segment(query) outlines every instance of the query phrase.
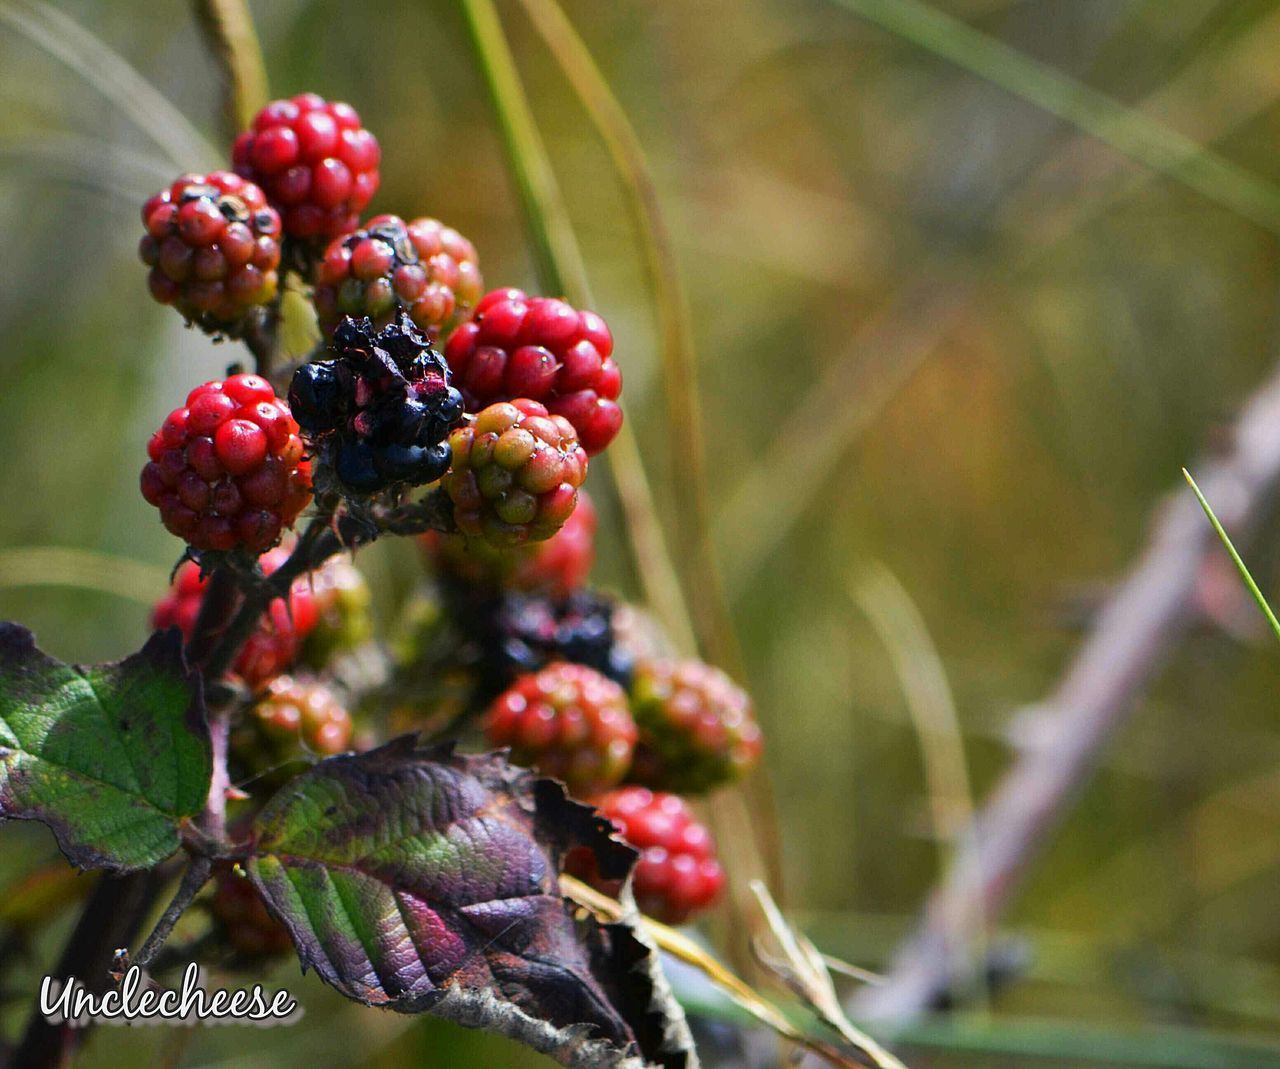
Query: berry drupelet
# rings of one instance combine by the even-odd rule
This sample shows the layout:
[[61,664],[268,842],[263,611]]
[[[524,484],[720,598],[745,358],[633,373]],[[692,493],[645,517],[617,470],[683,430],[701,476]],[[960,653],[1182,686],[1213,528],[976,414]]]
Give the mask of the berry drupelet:
[[549,538],[563,526],[575,508],[578,492],[587,471],[587,457],[571,424],[561,416],[549,415],[544,405],[525,399],[490,405],[448,437],[454,461],[441,483],[453,503],[455,523],[464,535],[481,538],[498,547],[512,547]]
[[176,180],[169,188],[150,198],[141,211],[146,232],[139,245],[139,256],[150,269],[149,287],[157,302],[174,305],[185,317],[211,332],[234,332],[252,310],[271,301],[277,293],[282,221],[258,186],[229,171],[216,171],[207,175],[187,174]]
[[448,468],[451,455],[447,437],[462,416],[462,397],[449,383],[448,367],[403,310],[396,322],[376,332],[369,318],[345,318],[335,333],[332,347],[336,358],[304,365],[295,373],[290,390],[290,404],[309,443],[316,449],[318,478],[331,474],[346,495],[371,495],[397,485],[421,485],[438,479]]
[[641,730],[641,742],[628,780],[655,789],[695,795],[741,778],[757,764],[762,751],[762,733],[756,721],[751,697],[721,670],[696,660],[651,660],[637,664],[631,688],[632,711]]
[[314,299],[322,328],[331,332],[345,315],[370,317],[376,326],[384,326],[393,319],[397,309],[405,309],[419,328],[433,337],[461,310],[469,309],[481,297],[482,283],[474,245],[455,230],[431,218],[417,218],[408,223],[394,215],[377,215],[360,229],[331,242],[317,266]]
[[514,762],[536,768],[542,774],[562,779],[571,793],[584,798],[614,786],[622,779],[630,763],[637,732],[627,708],[625,694],[617,684],[584,666],[560,663],[522,677],[490,705],[483,728],[492,746],[510,746]]
[[[231,669],[251,687],[259,687],[290,666],[298,656],[301,643],[316,624],[318,615],[313,594],[305,576],[292,583],[288,599],[278,598],[272,601],[257,627],[240,651]],[[187,560],[177,569],[170,591],[154,607],[151,624],[158,629],[176,625],[187,640],[192,636],[208,583],[195,562]],[[268,576],[289,558],[287,547],[277,547],[262,556],[258,563]]]
[[307,93],[269,103],[256,115],[251,128],[238,136],[232,149],[235,172],[261,186],[271,204],[280,211],[286,236],[301,240],[327,239],[354,229],[362,212],[379,186],[380,149],[376,138],[362,127],[358,113],[348,103],[328,102],[314,93]]
[[247,373],[198,386],[188,396],[184,406],[173,411],[148,443],[149,462],[143,468],[140,481],[143,498],[159,509],[164,527],[199,550],[243,550],[256,555],[273,546],[310,500],[310,468],[296,422],[266,379]]
[[585,451],[592,456],[602,451],[616,435],[624,418],[617,402],[621,389],[621,374],[611,355],[614,341],[604,320],[593,312],[577,310],[561,299],[530,297],[516,288],[491,291],[477,304],[469,320],[454,330],[445,347],[445,355],[470,412],[493,402],[526,398],[543,403],[550,413],[565,417],[574,427]]
[[[676,795],[653,792],[643,787],[627,786],[609,793],[596,803],[602,814],[613,823],[618,834],[641,853],[634,870],[632,886],[640,912],[666,924],[682,924],[695,914],[713,905],[723,890],[725,875],[715,856],[714,844],[708,828],[696,821],[685,802]],[[617,895],[619,884],[601,880],[590,852],[578,848],[566,857],[566,871],[607,893]]]

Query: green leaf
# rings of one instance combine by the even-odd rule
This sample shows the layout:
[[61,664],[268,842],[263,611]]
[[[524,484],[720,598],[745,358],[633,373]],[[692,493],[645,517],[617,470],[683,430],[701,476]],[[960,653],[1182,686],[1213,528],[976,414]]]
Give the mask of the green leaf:
[[373,751],[324,760],[281,790],[259,814],[249,872],[272,912],[289,928],[303,964],[353,1000],[406,1012],[430,1011],[471,1027],[499,1031],[571,1064],[599,1066],[654,1064],[679,1069],[696,1064],[687,1050],[673,1048],[643,963],[651,953],[624,927],[575,918],[557,884],[564,852],[575,847],[594,850],[602,873],[621,879],[630,867],[635,852],[609,836],[609,825],[589,807],[567,799],[561,786],[509,765],[502,755],[458,755],[449,747],[421,747],[407,735]]
[[211,751],[200,677],[186,667],[177,629],[155,633],[140,652],[120,662],[87,667],[65,665],[39,650],[30,631],[12,623],[0,623],[0,818],[36,820],[50,826],[66,858],[79,868],[103,868],[121,871],[153,866],[178,849],[180,822],[202,810],[211,780]]

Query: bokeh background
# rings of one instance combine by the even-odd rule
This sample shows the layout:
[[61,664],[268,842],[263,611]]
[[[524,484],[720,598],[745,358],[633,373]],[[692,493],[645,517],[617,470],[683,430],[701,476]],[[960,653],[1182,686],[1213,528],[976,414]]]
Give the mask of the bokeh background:
[[[1111,584],[1142,546],[1152,512],[1276,361],[1280,286],[1280,4],[1267,0],[804,0],[572,1],[565,5],[632,120],[648,154],[687,285],[697,346],[715,537],[731,615],[768,739],[789,911],[826,951],[870,968],[882,967],[933,883],[966,811],[1011,759],[1010,726],[1051,688]],[[222,146],[219,75],[185,4],[57,0],[53,17],[0,3],[0,616],[29,624],[52,654],[82,661],[122,657],[144,639],[148,606],[180,550],[135,489],[147,435],[184,393],[236,359],[150,300],[136,255],[141,200],[195,161],[174,156],[197,133]],[[1204,577],[1218,619],[1179,645],[1034,869],[997,940],[1015,975],[984,1000],[906,1033],[911,1065],[1280,1065],[1280,654],[1226,568]],[[475,240],[488,283],[534,286],[533,261],[493,115],[455,3],[274,0],[253,4],[276,94],[313,90],[354,103],[385,149],[378,210],[439,216]],[[686,445],[666,424],[652,303],[621,185],[585,114],[516,2],[499,5],[582,246],[597,307],[613,326],[632,422],[669,532]],[[535,1066],[544,1062],[504,1041],[346,1006],[291,965],[274,976],[300,994],[312,1017],[297,1030],[100,1034],[83,1064]],[[611,483],[603,470],[591,479],[605,515],[598,580],[629,596],[639,590]],[[388,620],[420,566],[412,547],[380,544],[359,557]],[[41,829],[9,824],[0,833],[0,889],[50,861],[52,843]],[[1145,149],[1171,129],[1201,145],[1216,165],[1192,182]],[[1277,522],[1269,518],[1248,557],[1265,589],[1275,589]],[[1126,154],[1029,100],[1047,85],[1068,113],[1096,117]],[[123,56],[192,130],[95,57],[102,44]],[[930,746],[963,759],[967,782],[930,783],[922,755]],[[6,1028],[19,1024],[30,988],[0,992]],[[952,708],[961,731],[923,736],[914,724]],[[968,69],[993,55],[1013,83],[1001,87]],[[85,45],[57,13],[101,41]],[[66,920],[40,944],[52,955]],[[104,88],[136,101],[130,114]]]

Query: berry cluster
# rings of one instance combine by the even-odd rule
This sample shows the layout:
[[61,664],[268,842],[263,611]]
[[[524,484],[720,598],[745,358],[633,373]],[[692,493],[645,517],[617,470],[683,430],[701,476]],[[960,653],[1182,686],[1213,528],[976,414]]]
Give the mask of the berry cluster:
[[206,175],[186,174],[144,203],[142,217],[146,232],[139,244],[139,257],[151,269],[148,280],[152,295],[161,303],[174,305],[183,315],[212,331],[234,332],[249,311],[272,300],[277,294],[281,220],[258,186],[229,171],[216,171]]
[[636,739],[636,727],[628,711],[625,692],[617,684],[584,666],[561,662],[520,679],[493,702],[486,715],[485,730],[491,744],[511,747],[513,759],[522,764],[535,765],[545,774],[561,778],[573,793],[589,797],[620,782],[629,767]]
[[578,488],[586,475],[587,458],[570,423],[562,417],[550,415],[543,405],[524,399],[491,405],[448,437],[454,463],[441,482],[453,503],[455,521],[462,534],[485,539],[492,544],[513,546],[550,537],[564,525],[576,506]]
[[[686,803],[675,794],[656,793],[642,787],[628,786],[611,792],[598,801],[598,809],[614,824],[617,834],[641,853],[633,874],[633,889],[638,907],[644,913],[666,924],[679,924],[714,903],[722,891],[726,877],[715,856],[714,843],[708,829],[694,818]],[[601,879],[589,852],[576,850],[566,860],[566,871],[614,895],[619,886]]]
[[[184,562],[153,620],[192,636],[207,588],[200,566],[244,571],[248,554],[270,575],[289,554],[277,544],[313,495],[334,533],[433,530],[422,538],[444,597],[421,633],[430,639],[400,666],[417,670],[449,718],[477,717],[489,742],[597,804],[641,854],[633,884],[643,910],[677,924],[714,902],[724,881],[708,835],[678,795],[699,794],[743,776],[760,758],[761,737],[748,696],[721,672],[699,662],[669,662],[619,622],[630,609],[588,587],[598,516],[582,488],[589,463],[621,430],[621,377],[605,320],[559,299],[502,287],[485,294],[472,242],[436,219],[362,214],[379,185],[380,146],[352,108],[308,93],[267,105],[234,143],[231,171],[184,176],[146,203],[141,251],[153,294],[208,332],[242,336],[266,370],[281,363],[275,336],[283,291],[309,293],[328,348],[292,372],[287,405],[264,378],[241,373],[196,388],[150,440],[141,491],[201,563]],[[231,740],[234,756],[252,776],[271,782],[302,756],[336,754],[353,747],[353,720],[337,693],[358,697],[383,681],[356,683],[370,631],[368,588],[347,559],[321,566],[271,604],[232,666],[253,695]],[[248,955],[276,947],[278,933],[248,884],[222,873],[213,908],[233,944]],[[579,857],[579,875],[604,886]]]
[[141,472],[141,491],[146,500],[159,509],[164,526],[199,550],[242,550],[257,555],[275,544],[310,500],[310,468],[296,422],[265,378],[239,373],[223,381],[211,381],[191,391],[184,406],[173,411],[147,444],[150,460]]
[[391,321],[397,309],[404,309],[421,331],[434,333],[452,320],[457,310],[471,308],[481,295],[482,283],[474,245],[455,230],[431,218],[419,218],[407,223],[395,215],[379,215],[368,221],[364,227],[334,240],[327,248],[317,268],[314,299],[321,326],[328,331],[335,330],[344,315],[371,318],[379,327]]
[[319,682],[283,675],[273,678],[253,707],[248,718],[248,725],[266,739],[275,751],[285,757],[300,748],[325,757],[349,750],[353,734],[353,722],[350,714],[331,689]]
[[348,103],[329,103],[314,93],[305,93],[289,99],[275,100],[257,114],[251,129],[241,134],[234,143],[232,157],[236,173],[258,184],[283,217],[285,235],[299,239],[326,238],[352,230],[379,185],[380,148],[375,137],[362,127],[359,115]]
[[[259,687],[290,666],[298,656],[301,643],[314,627],[318,617],[313,592],[304,577],[292,583],[288,599],[278,598],[271,602],[259,625],[242,648],[233,666],[233,671],[251,687]],[[208,583],[195,562],[186,560],[177,570],[170,590],[156,605],[152,614],[152,624],[156,629],[177,626],[185,638],[190,638],[194,631]],[[269,575],[288,559],[289,551],[284,547],[277,547],[262,556],[258,562],[264,574]]]
[[311,445],[319,451],[324,471],[331,471],[347,494],[369,495],[398,484],[419,485],[439,479],[450,466],[450,445],[444,440],[463,413],[460,394],[449,385],[447,367],[409,317],[401,311],[398,321],[375,332],[370,319],[344,319],[333,340],[334,359],[302,365],[295,374],[289,395],[291,406]]
[[682,661],[654,660],[638,665],[631,688],[631,709],[640,730],[640,741],[630,775],[632,781],[655,789],[685,793],[702,793],[718,785],[739,779],[757,763],[764,744],[749,695],[719,669],[696,660]]
[[611,355],[614,341],[605,321],[593,312],[579,311],[561,299],[529,297],[522,291],[508,288],[491,291],[477,304],[470,319],[455,330],[446,344],[445,355],[471,411],[493,402],[525,398],[544,403],[549,412],[565,417],[574,427],[585,451],[592,456],[602,451],[617,434],[623,419],[617,400],[621,390],[621,374]]

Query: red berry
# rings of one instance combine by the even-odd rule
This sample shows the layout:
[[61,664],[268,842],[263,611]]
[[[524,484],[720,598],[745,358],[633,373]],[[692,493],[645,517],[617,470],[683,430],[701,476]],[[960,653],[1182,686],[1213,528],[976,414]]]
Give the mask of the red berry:
[[[307,577],[301,577],[292,584],[287,602],[281,598],[274,600],[237,657],[232,669],[252,687],[257,687],[279,674],[296,660],[301,643],[316,625],[318,616],[315,599]],[[207,585],[196,562],[186,561],[177,570],[171,590],[154,607],[151,624],[158,629],[176,625],[188,640],[193,632]],[[288,558],[289,550],[285,547],[277,547],[262,556],[258,561],[264,573],[269,575]]]
[[575,664],[557,663],[522,677],[491,704],[485,719],[485,733],[492,746],[511,746],[513,760],[564,781],[571,793],[586,797],[619,783],[630,764],[637,731],[627,709],[625,694],[617,684],[590,668]]
[[[707,828],[695,820],[686,803],[676,795],[653,792],[644,787],[627,786],[605,795],[597,804],[602,814],[612,821],[619,836],[641,852],[633,874],[633,889],[639,909],[645,914],[666,924],[681,924],[716,901],[724,887],[725,875],[715,856],[714,843]],[[620,885],[601,880],[590,852],[576,849],[566,857],[566,871],[605,892],[616,895]]]
[[283,218],[284,234],[297,239],[328,239],[354,229],[362,212],[378,187],[380,151],[375,137],[360,127],[359,115],[348,104],[327,102],[315,94],[302,94],[291,99],[274,101],[258,112],[251,129],[238,136],[232,152],[237,173],[259,184]]
[[186,175],[146,202],[141,215],[147,231],[139,246],[139,256],[150,269],[149,285],[154,298],[171,305],[209,331],[234,330],[254,307],[270,302],[277,292],[281,221],[258,186],[230,172],[218,171],[205,175]]
[[570,423],[534,401],[521,399],[491,405],[449,436],[453,464],[440,483],[454,503],[454,518],[462,534],[482,538],[494,546],[511,546],[547,539],[562,527],[572,513],[587,469],[587,458]]
[[759,761],[763,744],[750,696],[719,669],[696,660],[652,660],[637,664],[631,686],[632,711],[640,730],[640,741],[628,780],[653,788],[687,794],[701,793],[719,785],[738,780]]
[[299,744],[314,753],[329,756],[344,752],[350,748],[353,732],[352,717],[330,688],[318,682],[281,675],[271,680],[266,691],[251,710],[250,721],[260,734],[277,745],[275,749],[282,756],[288,756],[287,751]]
[[593,456],[607,446],[621,427],[622,413],[617,401],[621,388],[621,375],[612,357],[612,337],[602,318],[594,313],[576,310],[562,299],[529,297],[518,289],[491,290],[476,306],[470,319],[452,333],[444,352],[470,412],[496,401],[527,398],[544,403],[551,413],[561,415],[572,423],[586,452]]
[[492,546],[484,540],[430,531],[421,536],[421,542],[434,567],[473,584],[566,598],[585,583],[594,561],[594,546],[597,517],[595,508],[585,489],[579,489],[577,506],[561,529],[544,541],[505,550]]
[[368,221],[361,229],[333,240],[317,266],[314,298],[321,325],[328,331],[334,330],[344,315],[369,316],[377,327],[392,322],[398,309],[407,311],[415,324],[432,337],[460,311],[470,308],[481,295],[482,285],[474,246],[456,231],[431,218],[419,218],[407,223],[395,215],[379,215]]
[[225,550],[242,549],[257,555],[274,545],[311,498],[310,471],[296,423],[284,401],[276,398],[270,384],[257,375],[242,374],[202,385],[188,394],[186,406],[173,411],[148,445],[149,462],[142,471],[140,486],[144,498],[159,509],[166,528],[199,549]]

